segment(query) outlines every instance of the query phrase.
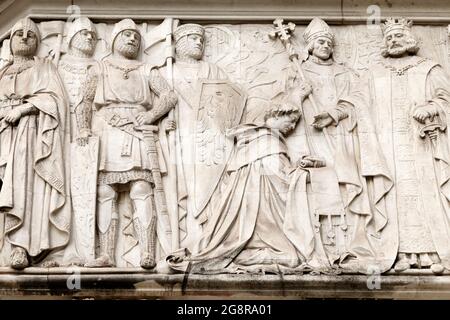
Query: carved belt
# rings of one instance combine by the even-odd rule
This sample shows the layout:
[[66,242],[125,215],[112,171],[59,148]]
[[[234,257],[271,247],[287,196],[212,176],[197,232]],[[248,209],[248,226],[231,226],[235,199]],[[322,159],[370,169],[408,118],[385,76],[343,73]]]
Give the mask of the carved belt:
[[138,124],[130,118],[122,116],[114,112],[111,109],[107,112],[103,112],[99,115],[111,126],[128,134],[128,136],[125,136],[123,141],[121,155],[124,156],[130,156],[131,154],[132,140],[132,136],[137,138],[143,141],[143,135],[139,132],[134,129]]

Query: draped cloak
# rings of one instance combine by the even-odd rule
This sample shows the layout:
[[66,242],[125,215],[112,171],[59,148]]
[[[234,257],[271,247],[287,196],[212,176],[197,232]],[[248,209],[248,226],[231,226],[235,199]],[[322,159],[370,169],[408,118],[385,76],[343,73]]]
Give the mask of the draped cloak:
[[1,95],[18,98],[30,103],[39,111],[34,114],[22,116],[17,125],[9,126],[0,134],[1,140],[2,155],[8,155],[0,163],[3,173],[3,185],[0,195],[0,210],[6,214],[5,232],[7,239],[12,245],[24,248],[32,258],[53,249],[60,249],[68,243],[70,227],[70,210],[68,173],[65,148],[69,145],[68,108],[62,83],[55,67],[50,61],[35,57],[33,67],[18,73],[7,75],[8,64],[0,70]]
[[415,107],[427,104],[433,105],[439,113],[441,123],[448,124],[449,118],[448,114],[450,101],[449,82],[441,66],[431,60],[412,55],[407,62],[411,65],[402,72],[396,72],[387,67],[390,58],[370,67],[366,76],[362,79],[361,83],[349,96],[342,99],[340,103],[351,103],[360,114],[358,124],[362,145],[369,132],[375,132],[380,148],[379,152],[385,157],[389,170],[394,173],[394,186],[385,197],[386,213],[385,222],[386,226],[382,232],[383,241],[379,249],[386,259],[382,271],[391,267],[398,252],[410,252],[421,253],[434,251],[438,253],[442,263],[446,268],[450,268],[450,247],[449,208],[450,192],[449,183],[450,173],[449,169],[448,132],[441,132],[433,144],[428,137],[420,138],[420,130],[425,126],[412,118]]
[[[351,108],[335,108],[340,97],[347,96],[356,85],[358,78],[351,70],[334,61],[331,65],[319,65],[309,60],[303,64],[304,75],[313,88],[316,110],[308,97],[302,104],[303,121],[298,124],[296,129],[287,141],[292,159],[307,153],[325,159],[326,168],[318,170],[309,170],[311,182],[308,190],[304,189],[305,183],[299,180],[298,171],[293,173],[287,205],[287,216],[293,218],[287,231],[293,238],[297,248],[305,257],[310,265],[317,269],[330,269],[337,259],[338,266],[367,273],[370,265],[379,265],[384,258],[377,255],[377,247],[380,242],[380,232],[386,225],[387,215],[383,200],[393,184],[384,159],[381,155],[374,131],[363,132],[358,125],[358,117],[362,115]],[[321,234],[328,215],[335,217],[346,234],[345,239],[345,251],[335,258],[326,253],[324,245],[326,235]],[[337,125],[332,125],[323,130],[313,129],[314,114],[328,112],[337,123],[340,113],[346,113],[348,117],[340,120]],[[348,265],[342,263],[348,255],[356,258],[358,264]],[[317,200],[324,192],[335,199],[324,203]],[[363,121],[371,121],[365,117]]]
[[290,169],[290,164],[284,139],[279,132],[266,127],[253,125],[241,125],[228,131],[228,137],[236,137],[235,151],[227,167],[228,176],[222,187],[220,200],[213,209],[214,213],[207,222],[199,247],[199,253],[188,256],[181,262],[168,259],[169,264],[173,269],[186,271],[189,263],[191,264],[191,272],[208,273],[235,272],[241,270],[257,269],[272,270],[291,270],[301,267],[303,259],[289,239],[283,232],[284,217],[286,206],[286,194],[288,190],[288,177]]
[[[178,103],[174,112],[176,124],[175,137],[175,151],[169,149],[168,136],[160,135],[161,143],[165,158],[169,159],[169,152],[176,152],[176,172],[171,172],[169,165],[167,175],[164,179],[165,188],[168,198],[168,202],[174,201],[178,203],[180,242],[180,247],[186,247],[195,252],[195,246],[202,232],[202,223],[197,206],[200,198],[211,197],[214,189],[199,181],[195,168],[195,162],[198,157],[195,153],[197,139],[196,134],[198,122],[197,113],[199,102],[201,80],[222,80],[227,79],[226,75],[217,65],[202,61],[197,64],[186,63],[177,61],[173,68],[173,78],[174,90],[178,96]],[[176,175],[177,186],[170,185],[170,175]],[[224,163],[218,170],[217,178],[221,177],[224,167]],[[172,199],[172,188],[176,188],[177,199]],[[160,73],[165,74],[167,69],[163,68]],[[171,211],[171,205],[167,208]]]

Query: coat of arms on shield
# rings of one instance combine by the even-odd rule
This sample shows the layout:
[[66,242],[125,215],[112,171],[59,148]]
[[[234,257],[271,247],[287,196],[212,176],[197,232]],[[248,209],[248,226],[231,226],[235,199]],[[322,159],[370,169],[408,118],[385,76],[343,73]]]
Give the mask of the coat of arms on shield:
[[235,85],[226,80],[202,80],[199,86],[199,93],[196,113],[195,148],[194,152],[195,154],[195,203],[197,216],[204,209],[212,195],[223,173],[232,151],[234,141],[226,136],[226,130],[238,125],[241,121],[247,98],[246,94]]

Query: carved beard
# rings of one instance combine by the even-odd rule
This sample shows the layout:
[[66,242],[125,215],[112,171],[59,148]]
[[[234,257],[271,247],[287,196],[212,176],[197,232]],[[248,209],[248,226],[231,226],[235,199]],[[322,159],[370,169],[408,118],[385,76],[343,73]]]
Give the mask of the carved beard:
[[95,48],[95,43],[94,41],[90,42],[84,40],[80,37],[76,35],[71,42],[71,47],[76,49],[87,55],[92,56],[94,52]]
[[14,56],[33,56],[36,50],[36,46],[35,44],[23,43],[18,43],[16,42],[12,44],[12,52]]
[[186,57],[191,58],[197,60],[201,60],[203,55],[203,50],[192,47],[188,44],[186,37],[182,38],[184,39],[180,39],[176,45],[176,52],[179,57]]
[[390,56],[394,57],[402,55],[408,51],[408,50],[407,46],[400,46],[402,47],[391,48],[387,48],[387,52],[389,55]]
[[124,43],[122,41],[118,43],[116,49],[120,54],[127,58],[132,59],[136,58],[138,54],[139,50],[139,46],[136,46]]

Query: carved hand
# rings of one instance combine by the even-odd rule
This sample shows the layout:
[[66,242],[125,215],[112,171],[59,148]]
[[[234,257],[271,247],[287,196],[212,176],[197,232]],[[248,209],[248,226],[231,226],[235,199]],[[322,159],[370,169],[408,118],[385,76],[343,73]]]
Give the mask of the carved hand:
[[18,107],[12,110],[8,111],[4,118],[5,121],[12,124],[17,122],[22,116],[22,114]]
[[81,130],[77,139],[77,142],[79,146],[84,146],[88,144],[89,138],[92,134],[90,129],[85,129]]
[[422,105],[424,106],[417,107],[413,114],[413,118],[420,123],[423,124],[425,123],[426,119],[428,119],[428,117],[431,121],[433,117],[437,115],[437,111],[435,107],[432,105]]
[[172,131],[176,129],[176,122],[173,120],[167,120],[165,124],[165,128],[166,132],[168,132]]
[[334,120],[330,115],[329,113],[325,112],[321,113],[320,113],[314,116],[314,120],[312,124],[313,127],[317,129],[322,129],[329,126],[330,125],[334,122]]
[[299,87],[299,97],[301,102],[312,93],[313,89],[311,84],[307,82],[303,82]]
[[314,168],[325,167],[326,165],[325,160],[322,159],[322,158],[311,156],[306,156],[297,161],[297,166],[298,166],[302,168]]
[[153,115],[149,112],[142,112],[138,114],[137,113],[136,119],[139,125],[152,124],[154,120],[154,119]]

